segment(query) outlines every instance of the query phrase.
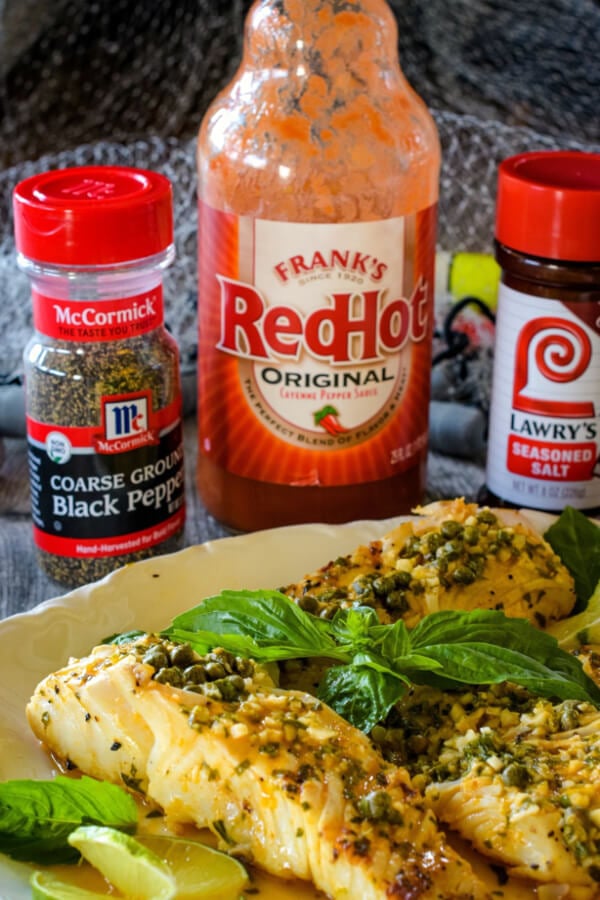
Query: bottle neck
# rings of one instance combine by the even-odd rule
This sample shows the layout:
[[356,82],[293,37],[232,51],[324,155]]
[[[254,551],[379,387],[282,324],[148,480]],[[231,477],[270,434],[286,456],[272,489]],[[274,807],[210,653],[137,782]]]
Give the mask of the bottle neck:
[[387,72],[401,77],[398,59],[398,40],[396,20],[386,0],[352,0],[343,4],[333,0],[256,0],[248,15],[246,22],[243,68],[281,70],[301,80],[313,76],[322,81],[323,99],[328,92],[330,102],[336,102],[332,88],[338,84],[346,96],[353,82],[371,87],[374,73],[380,78]]
[[163,272],[173,262],[175,255],[174,245],[170,245],[162,252],[147,258],[108,266],[104,265],[69,266],[52,264],[33,260],[20,253],[17,257],[17,265],[29,278],[33,290],[46,296],[74,300],[100,300],[130,297],[143,292],[152,290],[162,284]]
[[600,262],[574,262],[549,259],[523,253],[496,241],[495,248],[496,259],[502,270],[502,280],[510,287],[533,295],[552,297],[562,294],[572,295],[594,293],[600,291]]

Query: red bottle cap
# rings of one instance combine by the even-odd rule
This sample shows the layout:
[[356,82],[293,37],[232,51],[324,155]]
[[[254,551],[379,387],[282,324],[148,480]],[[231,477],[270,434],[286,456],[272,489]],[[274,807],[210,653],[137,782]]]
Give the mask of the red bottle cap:
[[600,154],[555,150],[524,153],[504,160],[499,167],[496,213],[496,238],[503,245],[528,255],[563,261],[600,262]]
[[159,173],[126,167],[88,166],[51,171],[35,175],[18,183],[13,193],[16,250],[34,262],[61,265],[108,265],[142,259],[165,251],[173,241],[172,189],[169,179]]

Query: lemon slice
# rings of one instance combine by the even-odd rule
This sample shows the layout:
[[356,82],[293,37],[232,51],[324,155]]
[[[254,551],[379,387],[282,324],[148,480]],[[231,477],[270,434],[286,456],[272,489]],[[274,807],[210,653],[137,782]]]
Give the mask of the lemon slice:
[[248,875],[244,867],[238,860],[202,843],[191,840],[158,835],[140,835],[137,840],[168,864],[176,879],[176,900],[237,900],[249,881]]
[[591,597],[585,610],[580,613],[554,623],[545,630],[558,640],[558,644],[565,650],[576,649],[585,643],[600,643],[600,583]]
[[107,895],[84,889],[62,881],[49,871],[35,871],[30,880],[32,891],[32,900],[106,900]]
[[101,872],[103,876],[129,900],[173,900],[176,895],[176,881],[175,876],[166,862],[130,835],[106,826],[81,826],[73,831],[68,838],[69,843],[78,850],[85,859]]

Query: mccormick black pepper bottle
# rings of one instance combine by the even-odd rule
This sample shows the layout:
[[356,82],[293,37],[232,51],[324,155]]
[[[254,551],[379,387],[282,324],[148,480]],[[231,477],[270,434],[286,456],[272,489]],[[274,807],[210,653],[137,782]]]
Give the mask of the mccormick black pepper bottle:
[[490,417],[487,468],[487,501],[557,512],[569,505],[589,513],[600,508],[600,154],[567,151],[543,151],[521,154],[503,161],[499,170],[496,227],[496,257],[502,270],[497,316],[494,373]]
[[26,411],[34,539],[42,568],[56,581],[71,586],[96,579],[128,562],[178,548],[183,534],[185,512],[179,356],[175,342],[164,328],[162,271],[174,258],[171,184],[159,173],[123,167],[93,166],[47,172],[22,181],[14,191],[15,234],[19,266],[29,275],[32,291],[34,332],[25,351]]

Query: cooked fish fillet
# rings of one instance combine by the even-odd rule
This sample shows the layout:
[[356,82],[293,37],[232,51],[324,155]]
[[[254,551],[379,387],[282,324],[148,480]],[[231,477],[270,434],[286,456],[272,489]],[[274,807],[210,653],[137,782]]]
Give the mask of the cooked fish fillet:
[[402,617],[411,628],[425,615],[441,609],[466,609],[483,608],[500,609],[510,616],[526,618],[541,627],[570,613],[575,602],[574,580],[550,546],[523,515],[511,510],[492,510],[458,500],[435,502],[417,509],[418,518],[401,524],[387,535],[327,564],[297,583],[282,587],[283,591],[303,608],[317,615],[329,616],[338,608],[360,604],[373,606],[384,624]]
[[377,728],[374,736],[388,759],[402,758],[439,819],[459,833],[483,854],[505,865],[511,875],[579,890],[577,894],[558,893],[554,896],[600,897],[600,712],[588,703],[573,701],[553,702],[533,696],[523,689],[506,685],[448,694],[431,688],[415,688],[399,705],[385,727]]
[[138,789],[163,809],[171,826],[191,823],[214,830],[229,851],[240,854],[272,874],[309,880],[335,900],[435,900],[473,900],[489,897],[469,866],[448,845],[404,768],[385,762],[367,738],[307,693],[280,690],[251,662],[218,650],[200,659],[187,647],[149,637],[119,646],[102,646],[40,682],[26,710],[33,731],[53,753],[90,775]]

